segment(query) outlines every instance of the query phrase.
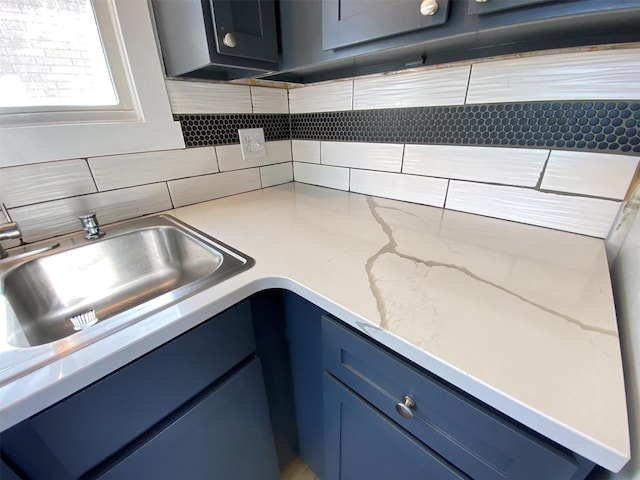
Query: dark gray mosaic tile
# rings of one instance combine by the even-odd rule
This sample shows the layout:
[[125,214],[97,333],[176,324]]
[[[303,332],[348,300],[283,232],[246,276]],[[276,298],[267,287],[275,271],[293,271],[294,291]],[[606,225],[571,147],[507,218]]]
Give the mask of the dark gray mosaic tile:
[[180,122],[187,147],[233,144],[239,143],[237,129],[264,127],[266,141],[293,139],[357,142],[496,146],[620,153],[632,155],[640,155],[640,101],[589,101],[543,102],[407,108],[399,109],[366,110],[296,114],[188,114],[174,115],[174,119]]
[[173,116],[175,120],[180,122],[186,147],[196,147],[214,145],[239,144],[238,129],[255,128],[263,127],[266,141],[270,141],[290,139],[289,114],[181,114]]
[[597,101],[542,102],[507,104],[493,104],[350,111],[296,114],[290,115],[292,139],[336,141],[432,144],[497,146],[621,153],[634,155],[640,153],[640,103],[627,101]]

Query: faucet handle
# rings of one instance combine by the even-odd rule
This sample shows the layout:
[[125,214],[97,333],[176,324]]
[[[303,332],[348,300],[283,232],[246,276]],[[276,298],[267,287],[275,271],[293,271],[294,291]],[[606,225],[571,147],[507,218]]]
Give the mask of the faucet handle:
[[90,213],[79,216],[82,226],[83,230],[87,232],[84,238],[90,240],[99,238],[105,235],[105,232],[100,230],[100,225],[97,219],[97,213]]
[[[22,239],[22,233],[17,223],[12,221],[8,213],[4,213],[5,216],[8,222],[0,224],[0,241],[16,239]],[[6,258],[9,255],[0,243],[0,259]]]

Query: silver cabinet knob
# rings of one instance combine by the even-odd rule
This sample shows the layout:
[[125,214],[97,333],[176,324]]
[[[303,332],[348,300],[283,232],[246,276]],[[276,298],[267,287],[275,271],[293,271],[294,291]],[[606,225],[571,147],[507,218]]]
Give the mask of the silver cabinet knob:
[[477,4],[478,3],[485,3],[489,0],[475,0]]
[[230,48],[234,48],[237,44],[236,37],[232,34],[234,33],[228,33],[224,35],[223,40],[223,44],[228,47]]
[[437,0],[422,0],[420,6],[420,11],[421,15],[426,16],[431,16],[435,14],[438,10],[438,5]]
[[416,406],[415,402],[412,398],[407,395],[402,397],[402,402],[396,403],[396,410],[403,418],[410,419],[413,417],[413,410]]

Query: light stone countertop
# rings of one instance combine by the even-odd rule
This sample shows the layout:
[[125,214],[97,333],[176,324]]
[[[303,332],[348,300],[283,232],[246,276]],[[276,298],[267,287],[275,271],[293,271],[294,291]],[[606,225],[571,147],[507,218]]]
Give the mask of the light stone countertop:
[[618,332],[603,240],[468,214],[305,185],[292,183],[182,208],[167,212],[257,260],[255,267],[201,293],[49,363],[45,357],[64,353],[64,341],[32,353],[4,349],[0,355],[3,370],[31,365],[32,371],[0,386],[0,428],[5,429],[61,399],[256,292],[268,288],[285,288],[298,294],[437,375],[543,435],[613,471],[619,471],[630,457],[628,422]]

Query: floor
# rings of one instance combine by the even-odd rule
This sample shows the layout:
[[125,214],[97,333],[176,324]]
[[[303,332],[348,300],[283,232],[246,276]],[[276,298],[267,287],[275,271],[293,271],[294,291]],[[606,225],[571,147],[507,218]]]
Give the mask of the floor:
[[281,480],[319,480],[318,478],[301,459],[297,457],[284,468],[281,473]]

